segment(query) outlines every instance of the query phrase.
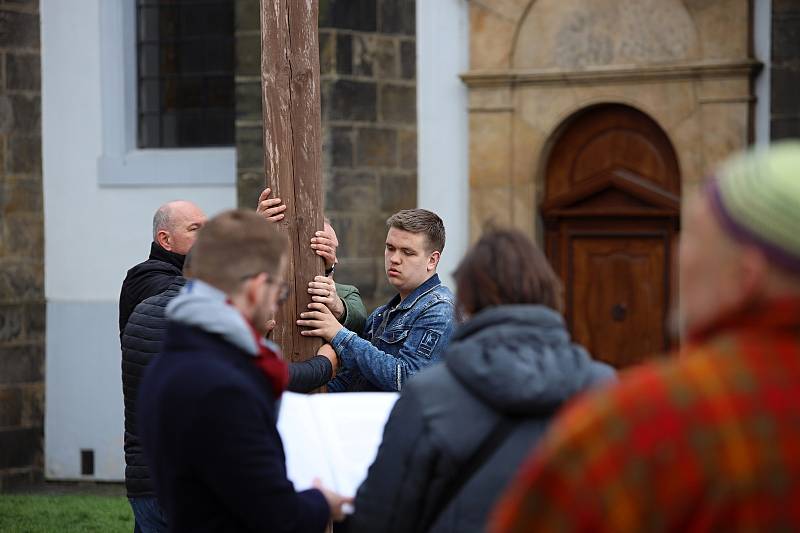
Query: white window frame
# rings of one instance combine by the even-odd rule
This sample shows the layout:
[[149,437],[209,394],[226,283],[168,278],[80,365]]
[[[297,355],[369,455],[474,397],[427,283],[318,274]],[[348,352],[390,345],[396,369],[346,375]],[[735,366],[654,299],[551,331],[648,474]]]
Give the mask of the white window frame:
[[136,0],[101,0],[100,5],[100,63],[102,131],[102,152],[97,162],[99,185],[104,186],[183,186],[236,185],[236,147],[185,148],[171,149],[138,149],[137,144],[137,102],[138,80],[137,65]]
[[763,65],[755,81],[755,94],[756,98],[755,115],[755,145],[764,146],[769,144],[771,137],[771,55],[772,17],[771,0],[755,0],[753,9],[754,55]]

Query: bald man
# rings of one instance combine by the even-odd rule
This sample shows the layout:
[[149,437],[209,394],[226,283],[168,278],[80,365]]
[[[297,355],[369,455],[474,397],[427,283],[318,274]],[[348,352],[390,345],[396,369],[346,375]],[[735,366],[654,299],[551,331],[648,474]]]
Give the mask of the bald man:
[[159,294],[166,290],[177,278],[181,277],[185,258],[195,241],[198,230],[205,224],[207,217],[199,207],[191,202],[178,200],[167,203],[158,208],[153,218],[153,241],[148,259],[129,269],[122,285],[119,302],[119,329],[121,335],[134,308],[146,298]]

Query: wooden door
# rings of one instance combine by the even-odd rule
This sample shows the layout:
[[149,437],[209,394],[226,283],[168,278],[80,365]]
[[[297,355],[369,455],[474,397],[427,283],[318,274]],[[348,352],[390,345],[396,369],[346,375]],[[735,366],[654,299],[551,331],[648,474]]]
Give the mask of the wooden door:
[[569,321],[577,341],[591,348],[595,357],[619,367],[624,367],[640,362],[647,356],[663,351],[669,340],[665,326],[665,316],[669,311],[668,277],[669,241],[663,236],[620,233],[575,235],[570,241],[571,266],[567,269],[570,289]]
[[645,115],[631,108],[613,105],[588,111],[573,121],[560,136],[548,160],[546,200],[542,208],[547,234],[547,254],[565,285],[565,317],[576,341],[587,347],[594,357],[622,369],[668,349],[670,339],[667,322],[672,302],[672,249],[677,234],[679,209],[677,163],[669,141],[657,125]]

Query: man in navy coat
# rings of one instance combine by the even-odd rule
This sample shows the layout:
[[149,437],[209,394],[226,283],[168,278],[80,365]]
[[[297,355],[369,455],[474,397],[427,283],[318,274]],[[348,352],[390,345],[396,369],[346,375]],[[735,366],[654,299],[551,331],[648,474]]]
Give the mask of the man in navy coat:
[[286,475],[285,458],[281,440],[276,428],[277,403],[288,382],[288,370],[277,346],[264,339],[265,325],[288,291],[283,275],[287,258],[287,243],[274,225],[252,212],[228,211],[207,222],[194,245],[192,269],[194,277],[167,307],[168,327],[161,355],[148,367],[138,393],[139,423],[146,457],[154,478],[157,496],[173,532],[233,531],[323,532],[330,518],[339,519],[346,499],[323,487],[297,493]]

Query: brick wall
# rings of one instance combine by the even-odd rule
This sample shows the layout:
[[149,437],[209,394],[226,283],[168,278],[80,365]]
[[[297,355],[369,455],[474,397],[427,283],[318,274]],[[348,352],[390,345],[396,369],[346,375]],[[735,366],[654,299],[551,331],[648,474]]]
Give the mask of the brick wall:
[[796,0],[773,0],[772,5],[771,112],[771,140],[793,137],[800,138],[800,82],[800,3]]
[[[356,284],[370,310],[393,294],[386,282],[383,267],[383,247],[386,218],[399,209],[416,207],[416,81],[415,0],[320,0],[319,36],[322,91],[323,169],[325,213],[330,217],[340,241],[337,281]],[[264,182],[260,93],[260,45],[258,0],[237,0],[237,112],[238,200],[241,207],[253,207]]]
[[43,463],[44,360],[45,312],[43,282],[43,219],[41,163],[41,124],[39,28],[39,9],[37,0],[1,0],[0,5],[0,490],[41,479]]

